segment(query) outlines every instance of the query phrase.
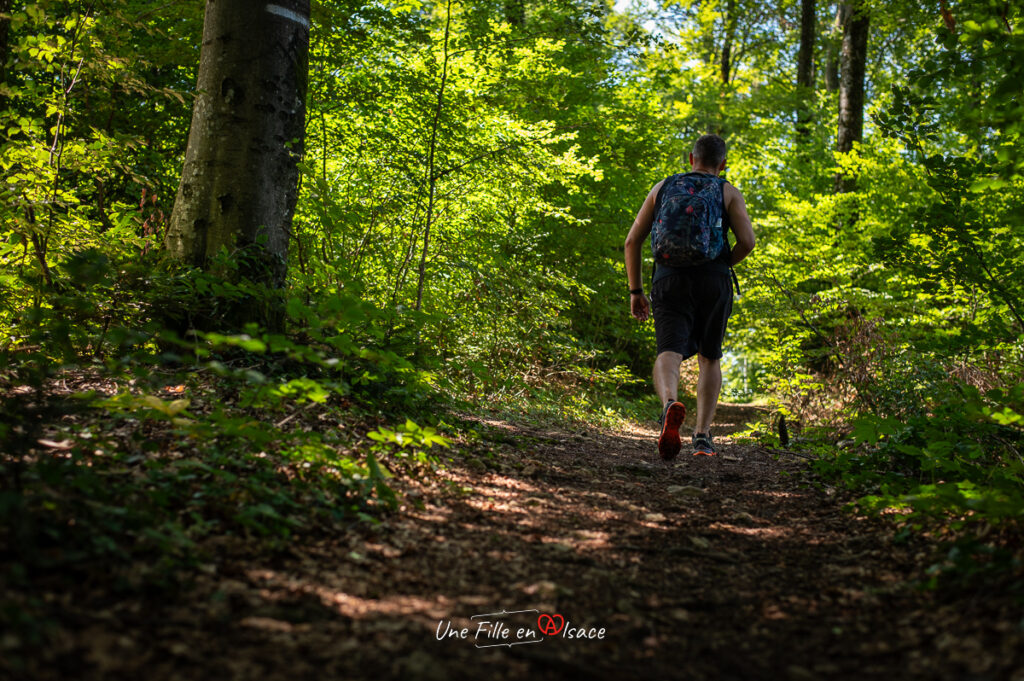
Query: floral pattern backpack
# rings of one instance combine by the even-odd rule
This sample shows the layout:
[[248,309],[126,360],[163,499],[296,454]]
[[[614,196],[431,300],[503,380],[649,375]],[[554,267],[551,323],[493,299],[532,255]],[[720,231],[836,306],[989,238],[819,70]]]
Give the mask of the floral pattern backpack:
[[671,267],[686,267],[713,261],[721,254],[726,242],[723,227],[723,196],[722,187],[727,180],[709,174],[690,172],[671,176],[665,180],[658,194],[655,217],[652,225],[651,246],[655,263]]

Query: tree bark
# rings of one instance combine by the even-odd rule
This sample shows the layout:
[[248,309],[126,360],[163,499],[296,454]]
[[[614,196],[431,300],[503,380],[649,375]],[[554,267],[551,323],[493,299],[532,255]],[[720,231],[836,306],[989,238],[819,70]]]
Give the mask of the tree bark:
[[844,28],[847,23],[850,12],[850,6],[848,2],[842,2],[837,7],[836,15],[828,41],[827,56],[825,71],[825,83],[827,91],[835,93],[839,88],[840,53]]
[[[0,0],[0,20],[0,85],[6,83],[6,65],[9,59],[9,35],[10,17],[12,0]],[[0,105],[5,103],[6,97],[0,96]]]
[[808,100],[813,96],[815,83],[814,64],[814,51],[815,47],[817,18],[815,0],[802,0],[801,5],[800,43],[798,55],[797,74],[797,82],[799,103],[797,113],[797,131],[800,136],[805,138],[809,133],[812,115]]
[[735,0],[728,0],[726,8],[725,25],[725,33],[724,44],[721,52],[720,69],[720,76],[723,84],[728,84],[730,79],[732,65],[731,61],[732,57],[732,49],[735,38],[736,23],[737,23],[736,15]]
[[436,154],[438,138],[438,132],[444,105],[445,90],[448,77],[449,47],[451,20],[451,0],[448,0],[444,37],[442,70],[437,95],[437,99],[428,148],[428,160],[425,179],[428,190],[428,196],[424,232],[424,241],[418,271],[417,293],[415,307],[416,312],[421,310],[425,283],[427,257],[430,240],[431,227],[433,223],[436,198],[436,186],[438,177],[436,171]]
[[172,257],[202,268],[223,248],[246,250],[245,261],[251,263],[241,271],[243,277],[281,287],[285,280],[290,227],[296,204],[298,177],[297,162],[303,151],[309,40],[310,0],[277,0],[256,6],[247,0],[207,0],[197,90],[184,165],[165,244]]
[[[837,141],[837,152],[846,153],[851,152],[854,142],[862,141],[865,74],[869,20],[866,4],[859,0],[852,6],[843,34]],[[835,191],[839,193],[854,190],[854,179],[838,173],[835,179]]]

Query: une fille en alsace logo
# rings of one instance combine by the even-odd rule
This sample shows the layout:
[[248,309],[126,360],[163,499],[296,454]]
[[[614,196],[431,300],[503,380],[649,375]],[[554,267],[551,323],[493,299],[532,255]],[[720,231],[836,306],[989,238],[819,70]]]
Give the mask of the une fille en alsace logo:
[[476,648],[536,644],[552,638],[579,640],[604,640],[607,628],[575,626],[560,613],[543,613],[536,609],[524,610],[477,614],[470,617],[474,626],[458,628],[449,620],[439,620],[435,635],[438,641],[453,639],[472,641]]

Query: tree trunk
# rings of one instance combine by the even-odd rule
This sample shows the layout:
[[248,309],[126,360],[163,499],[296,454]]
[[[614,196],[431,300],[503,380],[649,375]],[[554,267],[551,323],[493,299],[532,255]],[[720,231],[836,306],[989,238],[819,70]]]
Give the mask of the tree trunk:
[[808,100],[813,96],[815,83],[814,64],[814,53],[817,21],[815,0],[801,0],[801,18],[800,45],[798,54],[797,75],[797,82],[799,103],[797,113],[797,131],[800,136],[805,138],[809,133],[812,115]]
[[[859,1],[851,7],[851,12],[844,29],[842,48],[837,146],[837,152],[846,153],[852,150],[853,143],[861,141],[863,128],[864,90],[869,18],[865,4]],[[854,187],[854,179],[836,174],[835,189],[837,193],[851,191]]]
[[290,228],[297,198],[298,162],[303,150],[309,39],[310,0],[277,0],[257,7],[247,0],[207,0],[196,96],[184,165],[165,243],[172,257],[202,268],[222,249],[244,249],[249,267],[243,267],[241,276],[280,287],[285,281]]
[[505,21],[513,27],[520,29],[524,27],[526,22],[525,15],[525,0],[504,0],[504,7]]
[[[9,34],[11,6],[12,4],[11,0],[0,0],[0,14],[5,16],[0,16],[0,85],[6,84],[6,65],[9,59]],[[0,108],[5,108],[7,101],[6,95],[0,95]]]
[[444,105],[445,90],[448,76],[450,30],[451,26],[451,0],[448,0],[444,35],[442,71],[438,88],[436,105],[428,148],[428,160],[425,179],[428,190],[427,206],[424,231],[424,241],[418,271],[417,293],[415,305],[415,311],[421,310],[425,283],[427,257],[429,248],[431,228],[433,223],[436,198],[437,175],[436,170],[436,154],[438,139],[438,132]]
[[721,53],[720,72],[721,80],[723,84],[728,84],[730,79],[732,65],[731,63],[733,42],[735,38],[736,21],[735,0],[728,0],[726,8],[725,25],[725,35],[723,48]]
[[0,18],[0,79],[4,78],[6,64],[9,58],[8,47],[8,42],[11,8],[12,3],[11,0],[0,0],[0,15],[5,15]]
[[844,28],[847,23],[850,12],[850,5],[845,2],[838,4],[836,15],[828,41],[827,58],[825,73],[825,82],[827,91],[834,92],[839,89],[840,54]]

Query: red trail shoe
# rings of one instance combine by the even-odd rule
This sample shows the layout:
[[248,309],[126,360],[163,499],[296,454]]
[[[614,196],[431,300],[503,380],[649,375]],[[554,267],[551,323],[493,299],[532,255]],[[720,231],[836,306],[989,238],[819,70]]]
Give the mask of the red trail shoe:
[[686,408],[681,402],[675,401],[669,403],[666,407],[662,417],[662,430],[658,442],[659,453],[662,459],[667,461],[676,457],[681,449],[681,443],[679,431],[686,414]]

